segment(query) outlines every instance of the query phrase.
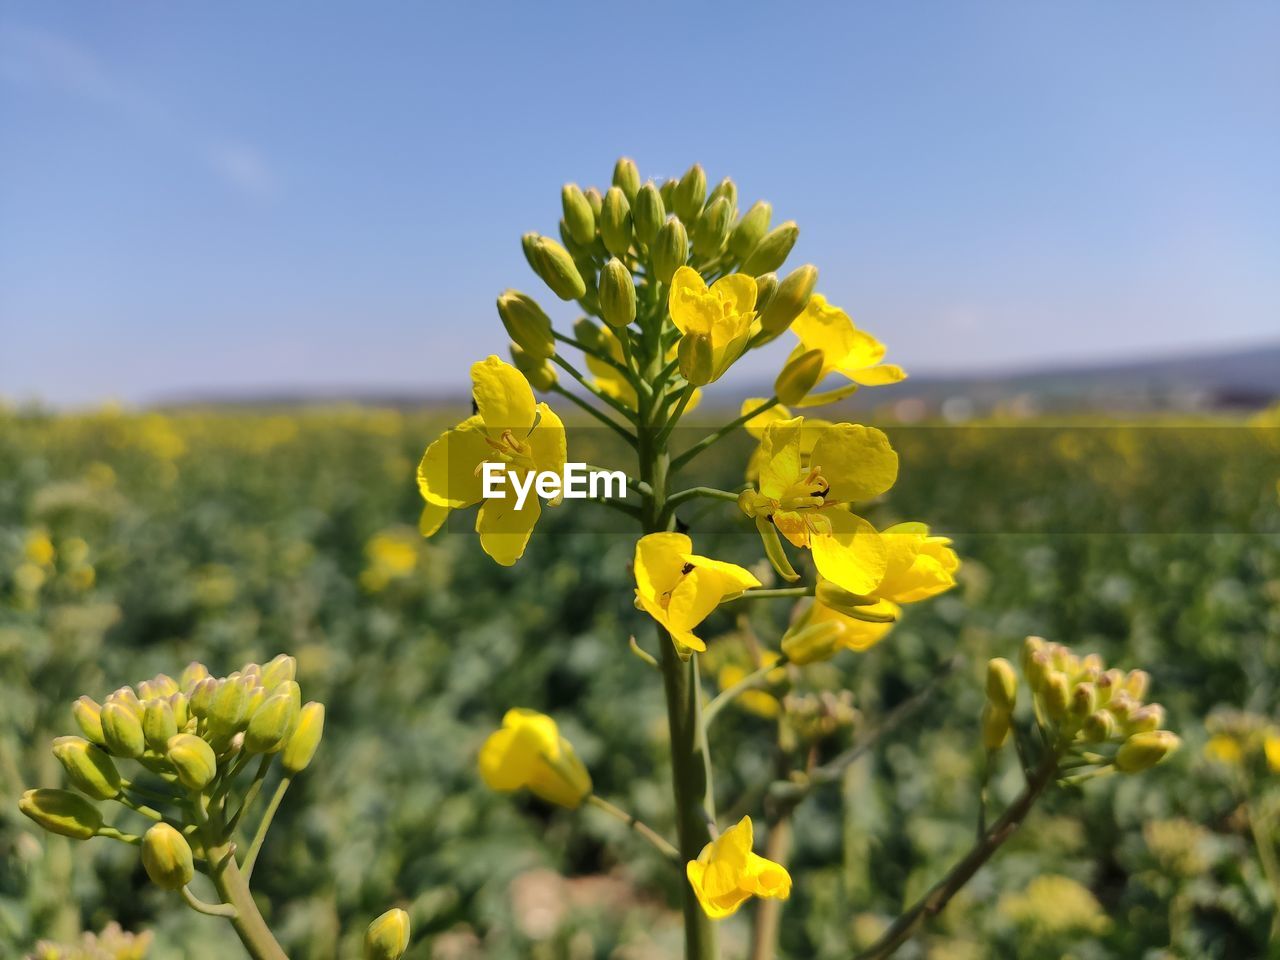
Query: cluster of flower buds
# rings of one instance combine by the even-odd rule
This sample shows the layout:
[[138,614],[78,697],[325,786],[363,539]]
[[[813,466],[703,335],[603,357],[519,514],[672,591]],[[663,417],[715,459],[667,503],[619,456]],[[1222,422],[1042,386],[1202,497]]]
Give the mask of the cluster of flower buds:
[[[1077,656],[1067,646],[1028,636],[1022,651],[1022,669],[1031,691],[1035,717],[1048,742],[1062,753],[1069,753],[1090,764],[1124,773],[1136,773],[1155,765],[1176,750],[1181,741],[1175,734],[1162,728],[1165,717],[1163,706],[1146,700],[1150,677],[1145,671],[1108,669],[1098,655]],[[1011,663],[998,658],[988,663],[986,686],[987,701],[983,717],[983,740],[988,750],[1000,749],[1009,734],[1018,684]]]
[[834,691],[824,690],[815,693],[789,694],[783,699],[783,710],[788,725],[801,743],[815,743],[833,735],[840,730],[854,725],[859,715],[854,705],[852,692],[848,690]]

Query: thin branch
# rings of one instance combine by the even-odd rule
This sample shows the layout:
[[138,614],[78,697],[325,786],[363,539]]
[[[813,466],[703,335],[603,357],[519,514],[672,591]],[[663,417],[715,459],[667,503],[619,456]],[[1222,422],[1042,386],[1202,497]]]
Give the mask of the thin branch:
[[664,515],[668,517],[674,512],[674,508],[686,501],[697,498],[706,498],[738,503],[739,494],[711,487],[699,486],[680,491],[667,498],[664,507]]
[[719,712],[740,694],[765,684],[769,673],[786,665],[788,660],[784,653],[778,660],[771,664],[763,666],[748,674],[741,680],[722,691],[707,704],[703,710],[703,723],[708,728]]
[[674,472],[684,466],[704,450],[722,438],[745,424],[756,416],[779,404],[781,400],[775,395],[757,407],[704,438],[672,460],[670,470]]
[[[591,348],[577,339],[553,330],[552,334],[555,339],[577,349],[585,355],[590,356],[603,362],[626,376],[629,381],[633,381],[634,375],[632,371],[612,357]],[[624,355],[627,349],[624,345]]]
[[751,599],[800,598],[815,595],[816,585],[782,588],[756,589],[747,590],[740,595],[733,598],[733,601]]
[[637,442],[635,436],[621,425],[614,421],[606,414],[593,406],[582,398],[567,390],[557,383],[551,386],[550,390],[566,398],[621,436],[633,449],[637,447]]
[[558,353],[554,353],[550,359],[568,373],[585,389],[602,402],[611,407],[631,422],[636,422],[637,417],[636,413],[620,401],[605,392],[586,379],[584,375]]
[[190,907],[197,912],[210,916],[231,919],[238,919],[238,913],[235,907],[229,904],[211,904],[200,899],[190,890],[189,886],[182,886],[181,893],[183,898]]
[[677,864],[682,861],[679,852],[673,845],[654,830],[637,818],[595,794],[587,796],[587,802],[624,823],[651,844],[671,862]]
[[690,382],[681,393],[677,404],[657,438],[656,444],[660,449],[664,448],[672,433],[679,422],[693,395],[697,388]]
[[252,874],[258,855],[265,839],[266,834],[283,798],[291,783],[291,777],[286,775],[279,782],[260,823],[243,862],[242,872],[247,883]]

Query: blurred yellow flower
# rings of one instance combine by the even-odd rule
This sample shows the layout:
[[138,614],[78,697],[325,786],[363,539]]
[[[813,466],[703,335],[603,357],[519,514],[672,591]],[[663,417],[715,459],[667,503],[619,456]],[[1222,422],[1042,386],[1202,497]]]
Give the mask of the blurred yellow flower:
[[755,329],[755,307],[757,288],[755,278],[744,274],[729,274],[708,287],[698,271],[682,265],[672,277],[668,304],[672,321],[682,335],[678,350],[682,375],[691,383],[701,385],[716,381],[744,351]]
[[809,351],[817,350],[822,352],[822,371],[816,382],[820,382],[833,372],[852,381],[848,385],[819,394],[812,394],[797,403],[799,407],[807,407],[832,402],[851,394],[861,386],[885,385],[903,380],[907,376],[900,366],[881,363],[886,351],[884,345],[868,332],[857,329],[846,312],[829,304],[821,294],[813,294],[803,312],[792,322],[790,329],[801,340],[789,358],[788,363]]
[[511,792],[525,788],[546,801],[574,809],[593,791],[590,775],[568,741],[559,735],[558,728],[553,718],[529,709],[515,708],[505,714],[502,727],[487,738],[479,754],[479,770],[484,781],[492,790]]
[[374,535],[367,543],[365,549],[368,564],[360,577],[361,584],[374,593],[383,590],[391,581],[406,578],[416,569],[419,557],[418,540],[408,528],[393,528]]
[[564,424],[545,402],[536,402],[528,381],[517,369],[492,355],[471,367],[474,400],[478,412],[433,442],[425,452],[418,469],[419,490],[426,501],[419,527],[425,537],[436,533],[451,511],[483,502],[475,523],[485,552],[500,564],[511,566],[523,555],[533,528],[542,510],[538,496],[530,496],[519,510],[513,496],[484,500],[481,472],[484,462],[500,462],[523,482],[531,473],[543,471],[562,473],[567,453]]
[[696,651],[705,651],[705,643],[692,632],[722,601],[761,584],[755,576],[741,566],[692,554],[692,539],[681,533],[664,532],[646,535],[638,541],[634,557],[635,593],[638,604],[669,632],[677,646]]
[[760,449],[760,471],[757,491],[745,493],[739,503],[749,516],[768,518],[794,546],[810,548],[820,574],[845,589],[858,594],[870,594],[885,576],[888,560],[886,544],[872,525],[847,509],[852,502],[870,499],[888,490],[897,478],[898,458],[883,431],[859,425],[840,422],[818,432],[806,464],[802,451],[803,418],[773,421],[765,427]]
[[1210,760],[1232,766],[1242,765],[1244,761],[1244,750],[1241,743],[1236,737],[1226,734],[1218,734],[1211,737],[1206,743],[1204,749],[1205,756]]
[[704,911],[711,919],[720,919],[732,915],[751,896],[784,900],[789,897],[792,880],[784,866],[753,853],[753,829],[750,817],[746,817],[703,848],[697,860],[688,862],[686,868],[687,877]]
[[1271,727],[1266,730],[1264,737],[1264,751],[1269,769],[1272,773],[1280,774],[1280,729]]
[[55,548],[47,533],[41,530],[34,530],[27,536],[24,548],[25,558],[32,564],[42,567],[48,567],[52,565],[55,555]]
[[[751,689],[738,694],[734,702],[745,710],[767,719],[777,717],[781,711],[781,704],[772,694],[760,689]],[[733,663],[722,666],[717,673],[717,685],[723,691],[733,686],[747,677],[751,671],[741,664]],[[760,667],[769,667],[780,659],[779,654],[773,651],[764,651],[760,657]],[[768,681],[777,683],[785,677],[785,672],[782,668],[768,673]]]

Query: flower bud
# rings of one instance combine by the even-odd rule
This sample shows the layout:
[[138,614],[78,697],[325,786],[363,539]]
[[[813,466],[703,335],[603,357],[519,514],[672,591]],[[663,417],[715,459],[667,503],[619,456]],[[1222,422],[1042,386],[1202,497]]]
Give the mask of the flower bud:
[[157,823],[145,832],[142,843],[141,859],[146,872],[151,881],[164,890],[175,891],[187,885],[195,877],[192,851],[187,841],[179,831],[167,823]]
[[600,270],[598,287],[599,303],[603,319],[611,326],[617,328],[625,327],[634,321],[636,316],[636,293],[631,273],[620,260],[614,257]]
[[129,707],[119,701],[111,701],[104,706],[101,713],[102,728],[107,748],[112,754],[122,757],[135,758],[142,756],[146,746],[141,722]]
[[[518,344],[529,355],[542,360],[549,359],[555,350],[551,321],[534,299],[516,290],[507,290],[497,300],[497,309],[504,326],[512,341]],[[293,678],[289,675],[276,682]]]
[[718,254],[725,244],[730,229],[733,210],[729,201],[723,197],[718,197],[707,205],[695,223],[692,238],[693,249],[698,256],[708,259]]
[[276,695],[283,694],[287,694],[290,698],[295,708],[300,710],[302,705],[301,693],[300,686],[294,681],[288,681],[275,691]]
[[144,709],[143,728],[144,737],[149,747],[157,751],[163,751],[169,739],[179,731],[172,704],[166,699],[155,698],[147,701]]
[[843,647],[839,640],[848,628],[842,623],[832,619],[787,630],[781,641],[782,651],[792,663],[801,666],[829,659]]
[[101,706],[89,696],[81,696],[72,704],[72,714],[77,725],[88,740],[100,746],[104,746],[106,742],[103,733],[101,719]]
[[598,352],[609,353],[609,346],[600,326],[588,317],[580,317],[574,322],[573,331],[575,339],[590,349]]
[[196,792],[204,789],[217,773],[217,761],[212,747],[202,738],[193,734],[177,734],[168,741],[166,752],[169,761],[174,767],[179,779],[188,790]]
[[800,402],[817,386],[822,377],[825,359],[823,351],[815,349],[799,354],[787,362],[776,379],[774,392],[783,405],[792,405]]
[[94,836],[103,825],[102,814],[92,803],[81,796],[66,790],[43,788],[25,791],[18,802],[20,811],[44,829],[52,833],[78,840],[86,840]]
[[108,800],[117,796],[121,788],[120,777],[110,757],[98,746],[80,737],[66,736],[55,739],[52,752],[63,767],[72,785],[83,793],[96,800]]
[[299,711],[292,698],[286,693],[278,693],[267,699],[252,716],[245,733],[243,748],[246,752],[253,754],[270,753],[280,749],[287,740],[298,720]]
[[513,364],[526,378],[534,389],[540,392],[545,392],[549,390],[556,384],[558,379],[556,371],[549,361],[532,357],[516,344],[512,343],[510,348]]
[[600,224],[601,237],[607,250],[616,257],[625,256],[631,244],[632,236],[632,219],[629,201],[620,188],[615,186],[610,188],[605,195]]
[[410,938],[410,920],[407,913],[400,909],[392,909],[381,915],[370,924],[365,934],[363,950],[363,960],[399,960],[407,950]]
[[707,187],[705,172],[699,164],[695,163],[688,169],[675,186],[670,205],[676,214],[683,222],[691,224],[696,222],[705,204]]
[[1150,677],[1146,670],[1137,669],[1129,671],[1122,688],[1137,702],[1141,703],[1149,689]]
[[266,688],[259,684],[251,688],[245,707],[245,718],[251,718],[258,709],[266,700],[268,695]]
[[666,210],[660,193],[652,182],[646,182],[638,191],[632,203],[633,230],[637,241],[646,247],[651,247],[656,239],[666,217]]
[[188,708],[191,714],[199,719],[203,719],[207,716],[218,688],[219,680],[210,676],[197,681],[193,687],[188,699]]
[[992,658],[987,664],[985,687],[988,701],[997,707],[1007,712],[1012,710],[1016,703],[1017,679],[1011,663],[1006,658]]
[[316,702],[310,702],[301,708],[295,728],[281,754],[281,764],[288,775],[298,774],[309,765],[317,749],[322,737],[324,721],[324,705]]
[[582,190],[574,183],[569,183],[562,188],[562,204],[565,224],[570,235],[575,242],[584,246],[591,244],[595,238],[596,224],[594,211]]
[[660,229],[652,251],[652,255],[655,274],[658,280],[665,284],[670,282],[676,270],[688,261],[688,237],[686,229],[680,219],[672,217],[667,220]]
[[772,213],[771,205],[765,201],[757,201],[736,224],[731,232],[728,243],[731,253],[740,260],[745,259],[762,239],[768,230]]
[[727,200],[732,211],[737,205],[738,193],[736,183],[729,177],[725,177],[720,182],[709,194],[707,202],[709,204],[722,197]]
[[296,676],[296,659],[292,656],[281,653],[263,666],[260,683],[267,689],[268,693],[273,692],[278,685],[284,682],[294,680]]
[[141,722],[143,709],[140,701],[132,687],[125,686],[118,689],[108,696],[105,703],[116,703],[122,705]]
[[603,196],[595,186],[584,189],[583,193],[591,207],[597,223],[602,212],[603,202]]
[[1117,722],[1122,724],[1127,723],[1132,713],[1138,709],[1138,704],[1126,691],[1122,690],[1113,695],[1106,708],[1115,718]]
[[152,679],[151,683],[154,696],[165,698],[179,691],[179,683],[166,674],[162,673]]
[[1009,710],[988,699],[984,705],[981,718],[983,747],[989,752],[999,750],[1006,742],[1011,730],[1011,714]]
[[1180,746],[1180,739],[1168,730],[1156,730],[1133,734],[1120,747],[1115,758],[1115,765],[1118,770],[1125,773],[1135,773],[1148,769],[1163,760]]
[[613,186],[619,188],[629,203],[633,203],[640,188],[640,175],[635,161],[628,157],[620,157],[616,163],[613,171],[612,182]]
[[1030,664],[1034,654],[1044,649],[1045,645],[1045,641],[1041,638],[1037,636],[1029,636],[1025,638],[1021,651],[1020,658],[1024,675],[1028,675],[1031,671]]
[[190,718],[188,700],[186,696],[183,692],[179,691],[171,695],[168,700],[173,711],[177,729],[181,729],[186,726]]
[[1037,694],[1041,691],[1052,667],[1050,657],[1044,649],[1034,651],[1027,661],[1026,674],[1029,687]]
[[877,598],[870,596],[854,593],[824,578],[819,578],[815,591],[817,602],[847,616],[856,616],[860,608],[868,607],[876,604]]
[[[793,568],[780,541],[776,528],[772,522],[763,516],[756,516],[755,521],[766,555],[777,574],[789,583],[799,580],[800,576]],[[743,501],[740,497],[740,506]]]
[[1072,691],[1069,709],[1071,715],[1076,721],[1081,722],[1095,711],[1097,704],[1096,689],[1092,682],[1077,683]]
[[776,273],[770,272],[756,277],[757,290],[756,311],[758,315],[762,315],[768,308],[778,290],[778,279]]
[[790,273],[778,286],[777,292],[760,314],[762,331],[770,338],[778,336],[787,329],[795,318],[803,312],[811,297],[818,278],[818,269],[811,264],[805,264]]
[[1088,717],[1082,726],[1081,732],[1088,742],[1098,743],[1108,741],[1116,732],[1116,723],[1112,714],[1105,710],[1097,710]]
[[799,233],[797,224],[793,221],[787,221],[766,234],[755,246],[742,264],[741,272],[753,275],[774,271],[781,267],[797,241]]
[[1041,694],[1045,711],[1051,720],[1060,721],[1065,718],[1070,698],[1070,693],[1067,679],[1065,674],[1057,670],[1050,670],[1045,679]]
[[522,251],[529,266],[535,273],[538,272],[536,250],[540,235],[535,232],[528,232],[522,235],[521,240]]
[[257,686],[255,677],[231,676],[218,682],[217,688],[208,711],[208,720],[211,728],[221,735],[228,736],[242,726],[247,718],[248,701],[253,687]]
[[1140,733],[1154,731],[1161,727],[1165,719],[1165,710],[1160,704],[1148,704],[1132,712],[1128,719],[1127,730],[1131,733]]
[[209,671],[205,665],[193,660],[181,673],[179,681],[181,689],[189,695],[196,684],[209,676]]
[[532,243],[526,245],[526,254],[534,271],[558,297],[567,301],[580,298],[586,293],[586,285],[573,259],[565,248],[548,237],[535,235]]

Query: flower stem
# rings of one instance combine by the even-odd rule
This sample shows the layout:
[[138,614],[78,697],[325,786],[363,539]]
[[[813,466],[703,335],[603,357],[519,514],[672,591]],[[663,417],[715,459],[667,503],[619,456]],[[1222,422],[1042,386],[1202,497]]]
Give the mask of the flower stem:
[[553,384],[550,390],[566,398],[619,435],[632,447],[636,447],[636,438],[624,427],[580,397],[557,384]]
[[243,862],[243,870],[246,880],[251,876],[259,853],[265,840],[265,836],[286,792],[291,784],[291,777],[285,775],[278,784],[254,836]]
[[650,827],[631,814],[595,794],[587,797],[587,802],[623,822],[635,832],[649,842],[668,859],[677,864],[681,863],[680,853],[672,844]]
[[763,685],[767,680],[768,674],[784,666],[787,662],[786,656],[782,655],[778,660],[769,665],[761,666],[718,694],[703,709],[703,724],[708,728],[721,710],[742,693]]
[[705,449],[745,424],[756,416],[781,403],[777,396],[773,396],[760,405],[704,438],[693,446],[684,451],[671,462],[672,471],[679,470]]

